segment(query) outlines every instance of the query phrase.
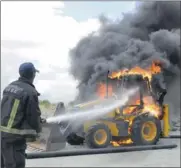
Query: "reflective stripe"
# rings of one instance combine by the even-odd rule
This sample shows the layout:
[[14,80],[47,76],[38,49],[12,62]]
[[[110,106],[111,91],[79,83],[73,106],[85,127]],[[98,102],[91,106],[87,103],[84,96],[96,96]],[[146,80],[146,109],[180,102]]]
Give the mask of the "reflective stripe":
[[5,126],[0,126],[0,131],[13,134],[24,135],[35,135],[37,134],[36,131],[31,129],[21,130],[13,128],[12,128],[14,120],[16,116],[17,112],[20,102],[20,100],[16,99],[15,99],[10,115],[10,116],[7,127]]
[[11,112],[7,127],[10,128],[12,127],[14,121],[18,108],[20,101],[21,100],[15,99]]
[[8,133],[16,134],[21,135],[36,135],[37,134],[35,130],[28,129],[26,130],[20,130],[12,128],[4,127],[5,126],[0,126],[0,131]]

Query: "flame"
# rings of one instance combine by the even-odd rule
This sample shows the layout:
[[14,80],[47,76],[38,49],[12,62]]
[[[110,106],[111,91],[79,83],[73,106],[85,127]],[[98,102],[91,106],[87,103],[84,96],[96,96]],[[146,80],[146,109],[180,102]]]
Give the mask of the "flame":
[[157,73],[161,72],[161,68],[158,62],[159,61],[152,62],[152,65],[149,67],[145,69],[142,68],[137,66],[129,70],[128,69],[124,69],[117,72],[112,72],[109,76],[109,78],[113,79],[117,78],[118,79],[123,76],[128,75],[140,75],[140,74],[145,78],[146,76],[149,80],[150,82],[152,78],[153,73],[154,74],[158,74]]
[[131,139],[129,138],[126,139],[118,141],[111,141],[111,144],[115,147],[117,147],[121,145],[132,144],[133,143]]
[[112,96],[113,94],[113,90],[112,85],[109,84],[107,89],[107,85],[103,83],[99,83],[98,86],[97,93],[100,98],[105,98],[107,95],[107,90],[108,92],[108,96]]
[[[149,112],[153,115],[157,117],[161,116],[160,115],[160,112],[161,110],[159,105],[157,105],[151,96],[146,96],[142,98],[144,99],[143,100],[144,106],[142,110],[141,112],[140,110],[140,114],[142,112]],[[126,107],[128,108],[124,108],[123,113],[124,115],[133,113],[136,108],[137,107]],[[139,105],[140,103],[140,99],[137,99],[134,103],[132,100],[130,104],[130,101],[129,104],[135,105]]]

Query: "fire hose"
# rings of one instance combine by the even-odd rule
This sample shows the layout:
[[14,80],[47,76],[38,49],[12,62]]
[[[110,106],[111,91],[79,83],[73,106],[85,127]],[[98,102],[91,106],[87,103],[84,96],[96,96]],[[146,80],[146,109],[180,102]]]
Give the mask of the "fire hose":
[[85,155],[103,154],[112,153],[118,153],[127,152],[140,151],[151,150],[168,149],[176,148],[178,146],[175,144],[171,144],[169,145],[155,145],[143,146],[125,147],[106,148],[104,149],[95,149],[81,150],[83,149],[68,151],[62,151],[48,152],[34,153],[30,153],[26,154],[26,158],[29,159],[49,158],[56,157],[74,156]]
[[[33,159],[46,158],[59,157],[72,156],[89,155],[99,154],[116,153],[131,152],[138,151],[153,150],[170,149],[176,148],[178,146],[175,144],[169,144],[165,145],[154,145],[136,146],[131,146],[127,147],[125,146],[119,147],[115,147],[99,149],[91,149],[81,150],[83,149],[68,151],[61,151],[41,152],[27,153],[26,156],[27,159]],[[165,138],[181,138],[181,135],[171,135],[167,137],[162,137]]]
[[160,137],[163,139],[181,139],[181,135],[171,135],[167,137]]

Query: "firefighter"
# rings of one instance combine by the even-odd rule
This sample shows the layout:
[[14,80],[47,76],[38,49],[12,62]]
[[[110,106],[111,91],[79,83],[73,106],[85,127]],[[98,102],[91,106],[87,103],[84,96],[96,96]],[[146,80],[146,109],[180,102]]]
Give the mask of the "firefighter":
[[167,89],[165,80],[164,76],[163,69],[164,64],[160,62],[155,62],[155,65],[160,67],[161,68],[161,72],[158,74],[154,75],[152,81],[152,85],[154,89],[156,94],[156,98],[158,102],[160,105],[161,107],[163,104],[165,95],[167,94]]
[[3,97],[1,103],[1,124],[0,128],[1,134],[1,154],[3,158],[3,163],[2,167],[9,168],[25,168],[25,155],[26,145],[27,139],[35,140],[37,136],[41,131],[41,116],[40,118],[41,113],[39,108],[39,104],[38,97],[40,95],[36,90],[35,86],[33,84],[34,79],[38,70],[36,70],[33,64],[28,62],[20,65],[19,70],[20,75],[19,79],[11,83],[4,89],[3,93]]

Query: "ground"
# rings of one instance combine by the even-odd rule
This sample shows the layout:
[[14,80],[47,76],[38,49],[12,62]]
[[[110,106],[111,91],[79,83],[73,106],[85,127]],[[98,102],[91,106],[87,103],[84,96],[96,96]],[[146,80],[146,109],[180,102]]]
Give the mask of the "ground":
[[[160,141],[161,144],[166,144],[175,143],[179,146],[178,147],[174,149],[158,150],[153,150],[138,152],[118,153],[112,154],[106,154],[92,155],[82,156],[62,157],[41,159],[37,159],[27,160],[27,167],[88,167],[86,166],[93,167],[180,167],[180,139],[165,139]],[[74,147],[66,147],[70,150]]]

